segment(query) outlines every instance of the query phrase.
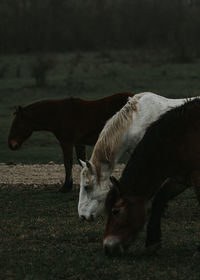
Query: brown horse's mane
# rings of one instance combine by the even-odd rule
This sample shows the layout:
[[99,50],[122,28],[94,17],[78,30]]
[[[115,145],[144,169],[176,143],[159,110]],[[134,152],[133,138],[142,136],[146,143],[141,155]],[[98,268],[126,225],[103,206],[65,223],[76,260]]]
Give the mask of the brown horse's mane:
[[[194,129],[192,125],[193,124],[198,121],[200,122],[200,99],[197,98],[191,101],[187,101],[181,106],[175,108],[162,115],[159,119],[150,125],[142,139],[132,154],[121,176],[119,183],[120,194],[128,195],[127,194],[139,195],[143,190],[137,188],[137,184],[141,189],[142,182],[146,180],[146,176],[152,172],[157,173],[162,172],[162,166],[171,156],[171,162],[173,162],[173,155],[177,149],[181,139],[185,132]],[[107,205],[116,200],[116,192],[113,188],[108,195],[108,200],[106,204]]]
[[85,99],[83,99],[71,97],[67,98],[59,99],[49,99],[39,100],[27,105],[21,106],[17,106],[16,109],[15,113],[19,112],[18,111],[18,108],[25,109],[30,110],[28,109],[33,109],[35,107],[42,105],[42,106],[45,105],[54,103],[54,104],[62,102],[67,103],[69,102],[70,103],[74,101],[77,102],[82,102],[80,101]]
[[[47,99],[36,101],[30,104],[23,106],[16,106],[15,114],[17,113],[19,108],[24,109],[28,109],[26,110],[32,109],[35,107],[42,105],[61,103],[65,104],[69,103],[69,105],[73,102],[78,103],[76,104],[80,103],[80,104],[84,102],[88,104],[97,102],[111,99],[114,95],[120,97],[122,93],[119,93],[104,97],[103,98],[93,99],[88,99],[76,97],[70,97],[58,99]],[[123,95],[129,97],[131,96],[131,93],[125,92],[124,91]]]

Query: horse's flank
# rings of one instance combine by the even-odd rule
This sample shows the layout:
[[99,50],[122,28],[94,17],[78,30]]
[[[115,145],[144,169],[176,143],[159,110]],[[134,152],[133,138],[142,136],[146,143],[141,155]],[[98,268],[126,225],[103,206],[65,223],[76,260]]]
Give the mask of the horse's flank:
[[139,94],[134,96],[134,98],[129,97],[127,104],[110,119],[106,123],[103,129],[100,134],[97,142],[94,148],[93,155],[92,153],[91,162],[95,165],[98,180],[100,180],[101,173],[101,169],[103,164],[108,165],[109,169],[112,171],[116,163],[116,156],[117,152],[120,148],[122,141],[123,136],[125,130],[126,132],[133,122],[133,112],[137,112],[137,103],[140,98],[143,95]]

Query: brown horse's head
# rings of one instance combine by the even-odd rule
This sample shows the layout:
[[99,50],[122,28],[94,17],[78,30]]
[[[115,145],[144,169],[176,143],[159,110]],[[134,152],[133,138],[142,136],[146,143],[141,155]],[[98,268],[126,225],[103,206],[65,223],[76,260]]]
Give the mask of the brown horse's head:
[[12,150],[16,150],[19,149],[23,142],[29,137],[30,137],[33,131],[33,127],[32,126],[28,120],[22,107],[21,106],[17,106],[14,114],[15,116],[13,121],[11,127],[8,138],[8,145]]
[[122,253],[129,246],[130,242],[135,239],[139,231],[143,226],[145,222],[146,218],[146,202],[144,198],[136,196],[125,196],[121,191],[122,187],[116,179],[112,177],[113,188],[111,190],[108,194],[105,205],[106,209],[107,219],[107,223],[105,231],[103,240],[103,244],[104,250],[106,255],[112,255]]

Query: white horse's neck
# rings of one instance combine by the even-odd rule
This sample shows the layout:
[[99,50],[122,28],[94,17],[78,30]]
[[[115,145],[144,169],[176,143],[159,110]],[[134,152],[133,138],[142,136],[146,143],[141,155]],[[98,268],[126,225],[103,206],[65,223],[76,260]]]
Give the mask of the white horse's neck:
[[134,100],[130,99],[122,109],[118,112],[110,119],[108,120],[100,134],[96,144],[93,151],[90,161],[95,167],[98,179],[110,176],[119,158],[117,154],[120,154],[122,140],[124,131],[128,129],[128,126],[130,126],[132,121],[132,114],[133,110],[136,110],[135,103],[136,97]]

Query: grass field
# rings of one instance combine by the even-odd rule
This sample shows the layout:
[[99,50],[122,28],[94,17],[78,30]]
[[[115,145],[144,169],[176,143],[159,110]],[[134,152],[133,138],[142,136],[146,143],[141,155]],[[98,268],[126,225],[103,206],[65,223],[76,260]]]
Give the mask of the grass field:
[[104,219],[101,217],[93,223],[78,221],[77,210],[78,191],[65,195],[58,193],[54,187],[38,188],[29,187],[15,188],[11,186],[0,190],[0,219],[1,223],[0,236],[0,279],[30,280],[50,280],[65,279],[70,280],[75,279],[84,280],[96,278],[104,280],[109,279],[124,280],[131,279],[140,280],[144,279],[181,280],[200,280],[200,274],[199,264],[200,256],[196,251],[200,238],[199,207],[192,191],[188,190],[177,199],[170,204],[162,223],[163,239],[162,248],[154,254],[150,254],[145,249],[145,229],[125,255],[117,258],[109,258],[104,256],[102,248],[102,239],[104,227]]
[[186,97],[199,95],[200,91],[200,62],[197,61],[192,64],[177,64],[170,54],[163,53],[159,54],[142,52],[142,54],[135,51],[118,51],[113,52],[77,53],[55,54],[44,55],[43,60],[46,61],[52,60],[52,67],[47,73],[46,82],[46,86],[42,88],[35,87],[35,79],[31,76],[33,65],[38,64],[38,57],[43,57],[39,54],[29,55],[13,55],[0,57],[0,70],[6,65],[4,75],[0,79],[0,162],[46,163],[52,160],[58,163],[62,163],[62,155],[59,147],[55,139],[51,134],[43,132],[35,133],[25,144],[20,151],[14,152],[10,151],[7,147],[7,137],[15,105],[25,105],[38,100],[48,98],[61,98],[71,96],[81,97],[95,99],[118,92],[129,91],[136,93],[144,91],[151,91],[164,96],[173,97]]
[[[199,208],[193,192],[189,190],[171,203],[162,224],[163,237],[162,248],[154,254],[148,253],[145,249],[145,228],[136,242],[125,255],[117,258],[108,258],[104,256],[102,248],[102,241],[105,219],[101,217],[93,223],[81,222],[78,218],[77,211],[78,191],[64,195],[57,192],[57,188],[51,186],[44,188],[23,185],[17,188],[11,185],[2,187],[0,183],[0,280],[49,280],[66,279],[72,280],[105,279],[126,280],[130,279],[139,280],[161,279],[166,280],[200,280],[200,255],[195,251],[200,242],[200,233]],[[200,94],[200,62],[195,60],[193,64],[178,64],[170,54],[140,53],[130,51],[110,52],[49,54],[44,59],[53,59],[52,67],[47,74],[46,86],[41,88],[35,86],[35,80],[31,74],[33,65],[40,55],[12,55],[0,57],[0,75],[2,67],[6,66],[4,75],[0,77],[0,162],[29,163],[46,163],[50,161],[62,164],[62,156],[59,146],[54,137],[46,132],[35,133],[23,146],[21,150],[14,152],[9,150],[7,146],[7,137],[15,105],[25,105],[38,100],[48,98],[61,98],[71,96],[95,99],[121,91],[130,91],[136,93],[144,91],[151,91],[161,95],[175,98],[195,96]]]

